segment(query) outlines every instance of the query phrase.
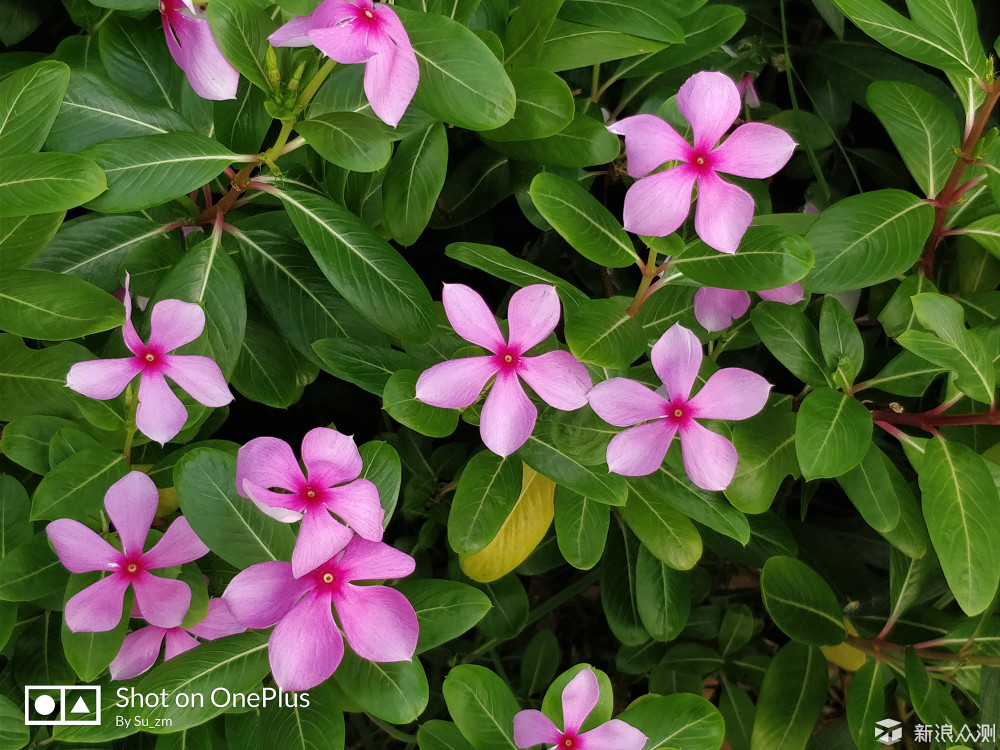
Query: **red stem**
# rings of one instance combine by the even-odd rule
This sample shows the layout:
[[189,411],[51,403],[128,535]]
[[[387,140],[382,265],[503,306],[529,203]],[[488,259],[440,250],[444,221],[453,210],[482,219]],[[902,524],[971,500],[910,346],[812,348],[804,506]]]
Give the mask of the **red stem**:
[[899,413],[889,410],[878,410],[872,412],[872,418],[875,423],[906,425],[917,427],[931,433],[937,433],[936,428],[950,426],[979,425],[1000,425],[1000,410],[991,407],[989,411],[981,413],[953,414],[949,415],[941,414],[934,410],[918,413]]

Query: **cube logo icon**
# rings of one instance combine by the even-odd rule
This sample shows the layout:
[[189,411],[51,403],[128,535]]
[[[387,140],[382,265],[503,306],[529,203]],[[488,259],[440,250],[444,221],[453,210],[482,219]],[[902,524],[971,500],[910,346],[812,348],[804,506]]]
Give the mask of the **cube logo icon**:
[[875,723],[875,737],[877,742],[884,745],[894,745],[902,739],[902,726],[901,722],[890,719],[885,719]]
[[100,725],[101,693],[100,686],[79,686],[35,685],[25,687],[24,714],[26,725],[46,725],[50,726],[69,725]]

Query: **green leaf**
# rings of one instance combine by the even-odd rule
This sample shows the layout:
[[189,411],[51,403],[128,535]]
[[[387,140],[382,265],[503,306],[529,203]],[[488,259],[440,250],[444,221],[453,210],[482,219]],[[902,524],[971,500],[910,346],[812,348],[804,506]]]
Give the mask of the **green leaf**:
[[405,595],[416,612],[419,625],[419,636],[415,653],[420,654],[448,642],[466,632],[478,623],[492,606],[488,596],[474,587],[457,581],[426,579],[401,580],[395,587]]
[[761,574],[761,589],[764,603],[768,613],[781,630],[797,642],[818,646],[841,644],[846,636],[843,615],[834,592],[822,577],[807,565],[794,558],[785,556],[777,556],[767,559]]
[[587,191],[578,184],[552,173],[541,172],[532,180],[529,192],[533,203],[540,213],[567,242],[583,256],[599,265],[615,268],[627,267],[638,261],[633,244],[617,219]]
[[425,128],[414,132],[402,140],[385,174],[382,186],[386,226],[398,243],[405,246],[413,244],[427,226],[446,177],[448,157],[448,142],[443,123],[432,122]]
[[574,411],[558,411],[553,414],[551,425],[551,436],[556,447],[575,458],[584,465],[596,465],[605,463],[607,444],[619,430],[603,420],[588,406]]
[[684,32],[672,16],[678,15],[677,3],[672,0],[567,0],[560,15],[565,20],[603,29],[611,30],[668,43],[679,44],[684,42]]
[[486,45],[467,28],[452,20],[436,14],[418,13],[397,7],[396,12],[406,29],[420,68],[420,84],[413,100],[413,105],[442,121],[471,130],[487,130],[501,126],[513,117],[516,101],[514,88],[501,64]]
[[827,662],[818,648],[793,642],[784,646],[772,660],[763,679],[751,740],[751,750],[804,750],[824,706],[827,690]]
[[0,421],[9,421],[18,416],[43,415],[73,418],[80,416],[74,395],[65,386],[67,373],[74,362],[94,358],[87,350],[76,344],[66,343],[38,350],[28,348],[19,337],[9,334],[0,334]]
[[521,709],[511,690],[503,680],[490,670],[480,666],[464,664],[452,668],[443,682],[443,695],[451,717],[465,738],[478,750],[517,750],[512,737],[513,717]]
[[869,86],[867,94],[868,105],[886,129],[914,179],[928,197],[936,197],[944,185],[955,162],[954,149],[961,145],[961,129],[950,109],[934,96],[916,86],[898,81],[877,81]]
[[876,376],[864,382],[865,388],[875,388],[897,395],[917,397],[923,395],[933,380],[945,371],[942,367],[930,363],[926,360],[908,351],[903,351],[889,362]]
[[880,745],[872,729],[885,715],[885,688],[880,662],[876,660],[868,660],[863,667],[855,672],[847,698],[847,718],[852,738],[860,750],[876,750]]
[[873,425],[871,414],[861,403],[850,397],[826,388],[820,388],[807,395],[800,405],[796,421],[795,444],[797,457],[804,477],[808,479],[839,477],[857,465],[867,452],[870,444]]
[[513,118],[499,128],[482,131],[480,135],[493,141],[516,141],[552,136],[564,129],[574,118],[574,99],[567,83],[561,78],[553,73],[535,68],[521,68],[510,71],[509,76],[515,90],[516,104]]
[[276,19],[251,0],[220,0],[213,5],[208,5],[207,18],[214,38],[225,58],[245,77],[253,84],[266,92],[271,91],[264,65],[268,45],[267,38],[277,27]]
[[601,602],[607,624],[615,638],[624,645],[635,646],[647,641],[650,637],[643,624],[638,605],[637,584],[637,563],[640,546],[636,536],[617,518],[609,533],[606,550],[601,562],[600,577]]
[[399,370],[418,368],[421,361],[402,352],[387,346],[379,347],[370,346],[345,339],[331,339],[318,340],[313,347],[322,364],[323,369],[335,376],[378,396],[382,395],[391,376]]
[[62,340],[80,337],[120,326],[123,321],[123,309],[116,299],[89,283],[74,277],[48,271],[24,270],[9,270],[0,277],[0,327],[11,333],[31,338],[46,340]]
[[376,172],[387,165],[392,154],[392,143],[381,122],[367,115],[353,112],[331,112],[297,123],[295,129],[325,160],[349,170],[363,172]]
[[994,256],[1000,258],[1000,216],[993,214],[974,221],[963,229],[963,233],[968,235]]
[[668,642],[676,638],[687,624],[691,600],[691,578],[688,572],[675,570],[654,557],[647,547],[640,546],[636,570],[636,590],[637,608],[644,628],[655,640]]
[[628,526],[655,557],[676,570],[687,570],[693,567],[701,557],[702,545],[700,534],[688,517],[666,503],[656,490],[647,485],[631,481],[627,483],[630,490],[628,502],[621,510],[621,514]]
[[748,606],[743,604],[733,604],[727,608],[720,627],[719,644],[723,657],[730,655],[743,649],[749,642],[754,630],[754,618],[752,612]]
[[398,370],[387,380],[383,395],[383,409],[400,424],[430,437],[446,437],[454,431],[458,424],[459,414],[457,410],[432,406],[416,399],[415,387],[419,374],[413,370]]
[[173,132],[165,134],[114,139],[94,144],[82,150],[80,155],[97,163],[107,173],[108,191],[88,204],[88,208],[105,213],[121,213],[148,208],[175,199],[192,191],[213,180],[230,164],[239,157],[214,140],[194,133]]
[[7,554],[0,562],[0,600],[16,602],[31,601],[55,592],[64,591],[69,577],[69,572],[64,568],[50,545],[46,533],[42,531],[21,543]]
[[812,265],[813,255],[809,244],[802,236],[777,226],[751,226],[741,241],[737,254],[720,253],[699,240],[687,246],[679,256],[671,259],[671,266],[700,284],[727,289],[748,290],[772,289],[790,284],[805,277]]
[[556,489],[554,503],[555,511],[554,522],[559,550],[568,563],[579,569],[588,570],[599,562],[604,550],[610,522],[610,508],[606,505],[589,499],[558,484]]
[[552,680],[558,668],[561,656],[558,639],[552,630],[545,629],[538,631],[525,648],[521,666],[521,691],[530,696],[541,692]]
[[24,747],[30,742],[31,734],[30,727],[24,724],[24,709],[5,696],[0,696],[0,746],[6,750],[14,750]]
[[545,419],[540,419],[534,432],[517,452],[518,456],[533,469],[559,484],[591,500],[610,505],[625,505],[628,492],[624,477],[610,474],[601,467],[591,467],[583,465],[574,457],[556,447],[549,433],[550,429]]
[[476,750],[463,736],[457,726],[451,722],[434,719],[420,724],[417,733],[418,747],[422,750]]
[[238,494],[235,483],[236,459],[232,455],[208,448],[196,448],[183,456],[177,463],[174,470],[174,481],[180,506],[195,533],[220,557],[240,570],[256,563],[290,558],[295,538],[289,526],[281,523],[261,512],[252,501]]
[[94,526],[101,526],[104,498],[108,489],[130,471],[124,457],[105,448],[95,447],[74,454],[53,468],[42,480],[33,495],[31,520],[53,520],[66,517]]
[[[308,706],[300,699],[294,700],[294,705],[284,705],[280,702],[272,701],[272,705],[263,707],[260,712],[260,722],[257,739],[262,746],[300,750],[343,750],[345,742],[345,728],[343,712],[339,708],[335,688],[328,682],[309,689]],[[185,747],[178,750],[189,750]]]
[[488,637],[504,640],[517,636],[526,626],[529,610],[527,594],[524,587],[515,573],[510,573],[500,579],[486,583],[478,583],[477,587],[482,590],[490,597],[493,607],[479,623],[479,630]]
[[934,210],[930,205],[911,194],[900,190],[879,190],[843,199],[824,211],[805,235],[814,250],[815,264],[803,283],[810,289],[819,292],[835,292],[871,286],[898,276],[911,267],[919,258],[934,221]]
[[[145,23],[121,13],[111,15],[100,27],[98,38],[101,60],[109,79],[131,92],[141,100],[176,110],[180,108],[179,86],[181,71],[173,62],[157,25]],[[155,7],[149,0],[98,0],[102,5],[115,6],[119,10],[150,10]]]
[[413,343],[424,341],[431,335],[432,322],[430,294],[412,267],[400,255],[353,214],[326,198],[299,190],[289,189],[279,194],[293,222],[323,273],[348,302],[373,324],[392,335]]
[[774,408],[767,408],[749,419],[734,423],[732,440],[739,458],[734,479],[724,491],[726,497],[736,508],[745,513],[761,513],[769,508],[786,476],[798,477],[799,469],[794,449],[795,416],[792,412]]
[[923,558],[927,551],[929,540],[927,528],[923,518],[920,505],[909,485],[897,467],[887,456],[883,456],[883,461],[900,508],[900,518],[898,523],[891,531],[879,533],[894,547],[912,558]]
[[665,750],[669,748],[682,748],[686,750],[718,750],[722,745],[725,729],[723,717],[713,705],[700,696],[679,693],[665,696],[646,695],[633,702],[618,718],[643,732],[648,738],[645,750]]
[[613,710],[614,699],[611,681],[605,672],[585,663],[579,663],[561,673],[552,682],[546,691],[542,701],[541,711],[559,726],[565,725],[562,702],[562,694],[570,681],[585,669],[589,669],[596,675],[599,691],[599,696],[596,705],[582,724],[581,729],[585,732],[610,720]]
[[360,476],[374,483],[378,491],[381,506],[385,511],[384,526],[388,525],[398,501],[401,478],[401,460],[395,448],[383,441],[368,441],[358,448],[363,461],[363,469]]
[[833,384],[824,360],[817,330],[803,313],[793,307],[776,302],[763,301],[757,304],[751,312],[751,321],[756,332],[770,352],[794,375],[807,384],[819,387]]
[[249,315],[238,361],[232,374],[231,383],[240,393],[251,400],[275,408],[287,408],[300,400],[305,386],[312,382],[317,374],[317,367],[303,358],[284,338],[263,321],[259,313]]
[[962,444],[944,440],[940,436],[927,443],[918,478],[922,497],[923,512],[932,543],[949,586],[958,603],[968,616],[972,617],[984,611],[993,600],[1000,582],[1000,552],[994,543],[1000,533],[1000,518],[995,511],[1000,501],[996,485],[983,458]]
[[[31,538],[33,529],[29,519],[30,505],[27,494],[19,482],[11,476],[4,474],[0,474],[0,561],[22,543]],[[7,454],[7,446],[3,445],[3,452]],[[4,431],[5,440],[8,427]]]
[[49,151],[76,152],[92,144],[115,138],[161,134],[178,131],[190,131],[191,127],[179,114],[168,108],[149,104],[133,92],[128,91],[104,77],[78,70],[73,70],[68,88],[45,144]]
[[453,550],[461,555],[472,555],[483,549],[492,541],[516,505],[520,495],[522,480],[522,468],[519,460],[500,457],[489,451],[481,451],[470,459],[462,471],[454,494],[448,519],[448,541]]
[[862,461],[852,469],[838,478],[838,482],[867,524],[881,533],[890,531],[896,527],[900,520],[900,502],[894,491],[892,481],[886,467],[887,458],[873,442]]
[[664,43],[619,32],[557,19],[550,29],[536,65],[543,70],[558,72],[581,67],[587,67],[609,61],[657,52],[665,47]]
[[755,705],[743,688],[725,681],[724,687],[719,698],[719,709],[725,720],[726,726],[726,740],[733,750],[749,750],[751,733],[755,718]]
[[583,167],[607,164],[617,158],[621,144],[618,138],[607,130],[603,123],[587,115],[578,114],[568,125],[557,133],[548,137],[529,140],[499,142],[483,139],[491,148],[514,159],[537,162],[545,165],[571,167]]
[[0,217],[0,271],[25,267],[47,246],[62,224],[66,212],[60,211],[54,213],[12,217]]
[[23,155],[0,157],[0,217],[9,217],[52,213],[64,211],[87,202],[104,192],[107,185],[105,175],[97,164],[89,158],[73,154],[44,152]]
[[526,0],[517,9],[507,26],[506,33],[503,39],[503,47],[505,54],[504,65],[510,68],[521,68],[533,66],[537,63],[547,34],[563,4],[563,0]]
[[0,82],[0,157],[32,153],[41,149],[58,112],[70,79],[69,67],[61,62],[50,60],[25,67]]
[[837,382],[841,385],[849,385],[853,383],[864,361],[864,348],[861,335],[851,315],[840,301],[833,297],[825,297],[822,304],[819,329],[821,346],[827,367],[842,376]]
[[646,351],[646,342],[643,330],[635,317],[628,315],[626,311],[630,301],[625,296],[607,299],[590,300],[579,307],[567,312],[565,326],[565,337],[570,350],[577,359],[600,366],[624,370]]

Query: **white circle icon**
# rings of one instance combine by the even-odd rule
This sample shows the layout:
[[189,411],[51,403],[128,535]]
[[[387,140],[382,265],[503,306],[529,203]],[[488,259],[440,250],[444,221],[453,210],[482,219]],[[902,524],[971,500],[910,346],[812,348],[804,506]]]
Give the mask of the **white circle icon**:
[[33,705],[35,711],[39,714],[44,716],[48,716],[55,710],[56,704],[55,700],[50,695],[41,695],[34,700]]

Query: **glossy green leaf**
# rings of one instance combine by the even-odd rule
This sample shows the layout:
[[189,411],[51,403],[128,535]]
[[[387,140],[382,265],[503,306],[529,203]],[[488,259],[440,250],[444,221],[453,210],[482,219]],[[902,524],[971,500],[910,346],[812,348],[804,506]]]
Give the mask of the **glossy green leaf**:
[[457,410],[432,406],[416,399],[415,387],[419,374],[413,370],[398,370],[387,380],[383,395],[383,409],[397,421],[407,427],[430,437],[445,437],[451,434],[457,426],[459,415]]
[[504,65],[513,69],[534,66],[538,61],[546,36],[563,4],[563,0],[527,0],[519,6],[509,22],[503,39]]
[[621,510],[622,516],[629,527],[654,556],[675,570],[689,570],[701,558],[702,544],[700,534],[689,518],[665,502],[658,492],[651,487],[630,481],[628,485],[630,490],[628,502]]
[[89,352],[78,344],[66,343],[38,350],[28,348],[19,337],[9,334],[0,334],[0,420],[9,421],[19,416],[42,415],[76,418],[79,414],[74,395],[65,386],[66,373],[75,362],[92,358]]
[[586,115],[577,115],[567,126],[554,135],[538,139],[503,142],[485,141],[491,148],[514,159],[537,162],[545,165],[571,167],[595,166],[612,162],[618,155],[621,145],[619,139],[608,131],[600,121]]
[[751,738],[751,750],[804,750],[823,708],[827,691],[827,662],[818,648],[793,642],[784,646],[772,660],[765,675],[757,705],[756,717]]
[[764,301],[757,304],[751,312],[751,319],[754,329],[770,352],[794,375],[805,383],[815,386],[834,385],[821,350],[818,331],[802,312],[790,306],[776,302]]
[[53,520],[66,517],[95,526],[100,526],[106,491],[129,472],[129,467],[124,457],[105,448],[96,447],[86,449],[67,458],[46,475],[33,495],[31,520]]
[[663,42],[677,44],[684,42],[684,32],[672,16],[678,15],[677,4],[669,0],[654,0],[650,2],[640,2],[636,0],[612,0],[606,3],[599,0],[567,0],[560,15],[566,20],[599,28],[617,31]]
[[453,550],[462,555],[471,555],[480,551],[492,541],[516,505],[520,495],[522,480],[522,469],[520,461],[501,457],[489,451],[481,451],[471,458],[462,471],[454,495],[448,520],[448,541]]
[[739,457],[735,476],[724,492],[726,497],[736,508],[745,513],[761,513],[770,507],[780,486],[787,476],[798,477],[799,469],[794,448],[795,416],[792,412],[774,408],[765,408],[762,412],[749,419],[733,423],[733,442]]
[[554,522],[559,550],[567,561],[576,568],[586,570],[591,568],[599,562],[604,550],[610,522],[610,510],[608,506],[589,499],[560,485],[556,489],[554,504],[555,508]]
[[331,112],[297,123],[295,129],[325,160],[349,170],[363,172],[378,171],[388,164],[392,151],[392,143],[381,122],[367,115],[353,112]]
[[[144,23],[123,13],[113,14],[100,26],[98,37],[101,60],[108,78],[143,101],[176,110],[182,104],[178,85],[183,74],[172,61],[158,24]],[[148,0],[98,0],[101,2],[119,6],[117,10],[152,10],[155,6]]]
[[417,739],[419,750],[476,750],[464,737],[455,723],[435,719],[420,723],[417,733]]
[[741,242],[736,254],[721,253],[699,241],[687,246],[679,257],[671,258],[671,266],[700,284],[727,289],[749,290],[772,289],[790,284],[805,277],[813,262],[813,254],[808,242],[799,235],[778,226],[749,227]]
[[35,153],[41,149],[58,112],[69,82],[70,74],[69,67],[63,63],[52,60],[27,66],[0,82],[0,156]]
[[644,628],[655,640],[669,642],[678,636],[687,623],[691,601],[691,591],[690,574],[686,571],[675,570],[654,557],[647,547],[640,545],[636,570],[636,590],[637,608]]
[[540,420],[534,432],[517,452],[521,459],[533,469],[556,482],[592,500],[610,505],[624,505],[628,492],[624,477],[610,474],[602,467],[592,467],[583,465],[573,456],[559,449],[554,443],[544,420]]
[[681,748],[685,750],[717,750],[722,746],[725,724],[717,708],[700,696],[680,693],[665,696],[650,695],[644,696],[633,702],[618,718],[643,732],[648,737],[647,750],[665,750],[669,748]]
[[267,38],[278,26],[277,19],[251,0],[220,0],[216,4],[208,4],[207,17],[214,38],[225,58],[245,77],[257,87],[267,92],[271,90],[264,65],[268,45]]
[[67,210],[87,202],[104,192],[107,185],[105,174],[94,160],[73,154],[44,152],[21,155],[0,157],[0,217],[10,217],[53,213]]
[[52,213],[27,216],[0,217],[0,271],[22,268],[26,266],[46,247],[62,224],[66,212],[59,211]]
[[48,271],[30,270],[11,270],[4,272],[0,280],[0,327],[11,333],[31,338],[54,341],[81,337],[93,333],[109,330],[122,324],[124,317],[123,307],[116,299],[89,283],[74,277]]
[[646,351],[646,341],[642,328],[634,316],[628,315],[626,310],[630,302],[628,298],[619,297],[608,299],[591,300],[566,314],[565,335],[568,347],[574,356],[581,361],[605,367],[625,369]]
[[317,367],[308,361],[293,348],[257,314],[251,314],[248,318],[239,356],[231,378],[232,386],[250,400],[276,408],[287,408],[300,400],[305,387],[314,380],[317,374]]
[[792,557],[777,556],[769,558],[761,574],[761,590],[768,613],[781,630],[797,642],[818,646],[827,645],[836,645],[844,641],[846,634],[842,613],[835,594],[822,577],[806,564]]
[[641,547],[634,533],[617,518],[609,531],[606,550],[601,562],[600,577],[601,602],[607,624],[615,638],[624,645],[636,646],[648,640],[649,636],[643,624],[638,605],[637,582],[637,572],[638,552]]
[[821,346],[826,364],[829,370],[836,373],[835,380],[841,387],[852,384],[864,361],[864,348],[861,335],[851,315],[839,300],[829,296],[824,298],[821,310],[819,330]]
[[795,438],[796,453],[804,477],[808,479],[827,477],[838,477],[856,466],[866,454],[871,443],[873,425],[870,411],[856,400],[833,390],[820,388],[807,395],[801,404],[797,415]]
[[381,396],[390,377],[398,370],[418,368],[420,364],[418,360],[400,351],[387,347],[375,347],[345,339],[331,339],[318,340],[313,346],[324,370],[373,394]]
[[69,573],[63,566],[50,546],[47,535],[42,531],[21,543],[7,554],[0,562],[0,600],[16,602],[30,601],[54,592],[63,592],[69,578]]
[[385,174],[382,186],[386,226],[398,243],[405,246],[413,244],[427,225],[445,181],[448,158],[448,142],[443,124],[434,121],[428,126],[409,135],[402,140]]
[[552,136],[564,129],[574,118],[574,100],[568,85],[563,79],[553,73],[535,68],[517,68],[508,73],[516,93],[516,104],[513,118],[501,127],[480,132],[482,137],[494,141],[515,141]]
[[[309,689],[308,706],[300,695],[288,701],[292,706],[273,700],[261,708],[259,730],[257,741],[268,747],[302,750],[343,750],[345,742],[345,725],[343,713],[340,709],[334,687],[328,682]],[[185,746],[177,750],[189,750]]]
[[664,43],[612,30],[557,19],[550,28],[536,66],[552,73],[582,67],[587,67],[609,61],[657,52],[665,47]]
[[[19,482],[11,476],[4,474],[0,474],[0,561],[22,543],[31,538],[33,532],[33,528],[29,518],[30,506],[27,493]],[[4,429],[4,438],[6,443],[7,432],[9,425]],[[7,454],[7,446],[3,445],[3,452]]]
[[880,662],[876,660],[868,660],[863,667],[855,672],[847,697],[847,717],[852,737],[860,750],[877,750],[880,745],[873,730],[875,723],[885,717],[885,686]]
[[528,695],[536,694],[549,685],[555,675],[561,657],[558,639],[552,630],[545,629],[536,633],[525,648],[521,668],[521,690]]
[[404,594],[415,610],[419,625],[419,636],[415,653],[419,654],[441,645],[463,634],[476,625],[492,606],[488,596],[474,587],[457,581],[426,579],[407,579],[399,582],[396,587]]
[[451,717],[465,738],[478,750],[517,750],[513,738],[513,717],[521,709],[511,690],[503,680],[490,670],[480,666],[464,664],[451,669],[444,681],[443,694]]

